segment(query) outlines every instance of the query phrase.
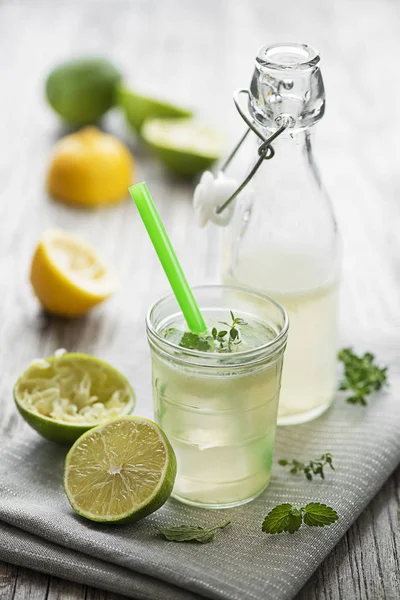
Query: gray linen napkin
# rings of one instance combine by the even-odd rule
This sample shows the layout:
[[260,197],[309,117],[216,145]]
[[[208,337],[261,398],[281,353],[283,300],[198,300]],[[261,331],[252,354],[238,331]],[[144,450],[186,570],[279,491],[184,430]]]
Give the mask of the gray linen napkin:
[[[340,394],[331,410],[315,421],[301,426],[279,429],[275,457],[313,459],[328,451],[333,454],[336,471],[328,471],[326,480],[306,481],[303,475],[289,475],[287,470],[275,464],[272,483],[264,493],[250,504],[232,510],[210,511],[188,507],[171,500],[160,510],[137,524],[122,526],[97,525],[79,518],[70,508],[62,490],[62,473],[65,450],[41,439],[33,432],[19,439],[3,443],[0,449],[0,558],[69,579],[121,593],[134,598],[157,600],[200,600],[206,598],[225,600],[285,600],[293,598],[320,563],[342,536],[400,461],[400,366],[397,359],[397,340],[391,339],[373,347],[382,363],[390,365],[390,389],[373,397],[366,408],[348,405]],[[321,529],[303,526],[296,534],[267,535],[260,530],[263,518],[276,504],[287,502],[302,505],[312,501],[320,501],[336,509],[340,518],[333,526]],[[169,543],[160,538],[155,527],[182,523],[217,524],[228,517],[233,525],[217,533],[214,542],[205,545]]]

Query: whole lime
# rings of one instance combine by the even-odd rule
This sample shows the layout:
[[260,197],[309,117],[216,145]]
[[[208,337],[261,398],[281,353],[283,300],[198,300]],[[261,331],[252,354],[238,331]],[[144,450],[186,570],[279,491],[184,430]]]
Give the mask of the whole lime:
[[99,120],[116,102],[116,88],[121,79],[121,74],[117,68],[105,58],[82,58],[64,62],[56,66],[49,74],[46,81],[46,95],[48,102],[64,121],[72,125],[81,125],[93,123]]

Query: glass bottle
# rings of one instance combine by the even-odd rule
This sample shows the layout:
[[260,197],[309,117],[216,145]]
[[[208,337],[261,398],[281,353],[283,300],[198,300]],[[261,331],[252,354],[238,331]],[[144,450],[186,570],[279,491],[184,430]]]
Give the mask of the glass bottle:
[[[307,421],[321,415],[332,403],[336,388],[336,342],[338,267],[339,260],[337,227],[330,202],[325,192],[314,160],[312,143],[315,125],[324,114],[325,98],[318,53],[307,45],[288,43],[263,47],[257,56],[255,69],[250,88],[249,110],[255,123],[266,137],[285,122],[290,125],[273,144],[275,155],[272,160],[265,160],[251,181],[237,199],[235,212],[231,223],[225,231],[223,264],[225,283],[232,283],[263,292],[282,304],[289,314],[290,330],[284,364],[278,418],[278,424],[293,424]],[[254,147],[251,167],[256,161],[261,140],[251,131]]]

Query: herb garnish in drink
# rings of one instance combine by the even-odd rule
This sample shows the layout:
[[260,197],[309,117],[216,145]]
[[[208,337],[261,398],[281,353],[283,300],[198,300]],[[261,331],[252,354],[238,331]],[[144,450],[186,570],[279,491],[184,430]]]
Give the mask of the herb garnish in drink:
[[220,321],[221,324],[226,326],[228,329],[217,330],[214,326],[211,331],[211,335],[207,334],[203,336],[189,332],[184,333],[179,344],[181,347],[205,351],[228,352],[232,352],[235,346],[238,346],[242,341],[240,338],[240,330],[238,326],[247,325],[247,323],[243,318],[235,317],[232,311],[230,311],[232,321],[230,324],[224,321]]
[[[218,330],[216,326],[211,327],[211,333],[199,334],[187,331],[181,334],[178,345],[183,348],[207,352],[216,352],[225,353],[235,351],[242,342],[240,326],[249,325],[242,317],[236,317],[230,310],[231,319],[231,323],[224,321],[217,321],[226,327]],[[176,336],[177,332],[176,328],[170,327],[164,333],[165,339],[170,339]]]
[[228,331],[226,330],[219,331],[214,327],[212,330],[212,336],[214,340],[219,344],[218,351],[227,352],[232,352],[232,345],[238,346],[242,341],[240,338],[240,330],[238,329],[238,325],[246,325],[248,324],[244,319],[237,317],[236,318],[231,310],[230,313],[232,320],[231,325],[226,322],[221,322],[221,324],[226,325],[229,329],[229,335],[227,339]]

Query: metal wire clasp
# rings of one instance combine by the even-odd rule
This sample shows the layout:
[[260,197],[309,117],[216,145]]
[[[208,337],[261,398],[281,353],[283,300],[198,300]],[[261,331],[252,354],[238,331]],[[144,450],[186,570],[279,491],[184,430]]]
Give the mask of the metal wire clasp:
[[224,172],[245,140],[250,131],[253,131],[263,142],[258,149],[259,158],[250,172],[244,180],[231,196],[220,206],[215,210],[218,215],[227,208],[230,203],[234,200],[251,180],[265,159],[269,160],[274,157],[275,152],[271,144],[290,124],[289,120],[285,118],[281,126],[270,136],[267,139],[260,130],[256,126],[253,120],[246,115],[239,103],[239,96],[242,94],[251,95],[248,89],[239,89],[234,93],[233,98],[236,107],[240,115],[247,125],[248,128],[231,153],[223,164],[220,170]]

